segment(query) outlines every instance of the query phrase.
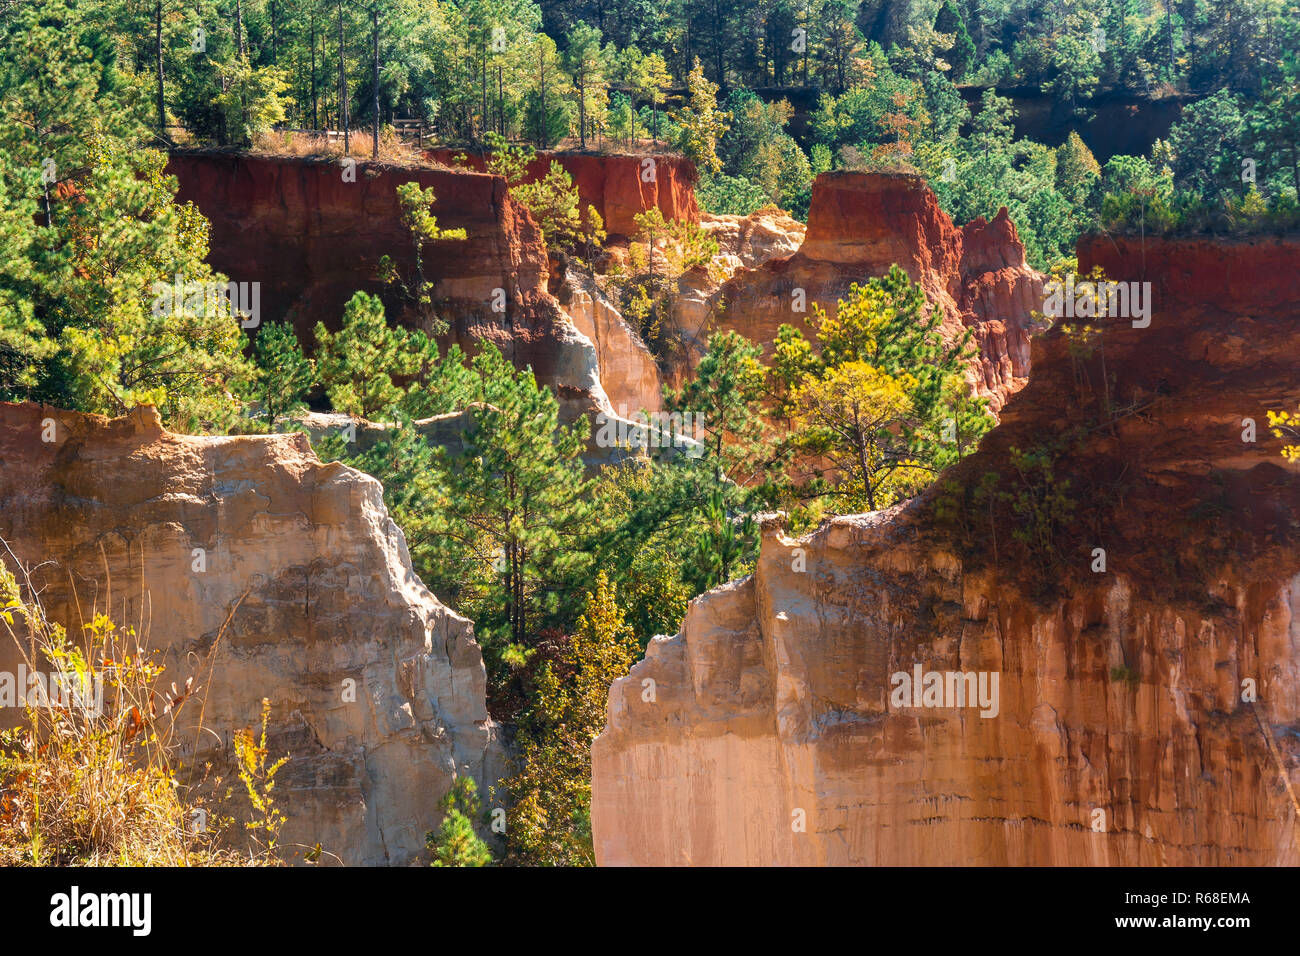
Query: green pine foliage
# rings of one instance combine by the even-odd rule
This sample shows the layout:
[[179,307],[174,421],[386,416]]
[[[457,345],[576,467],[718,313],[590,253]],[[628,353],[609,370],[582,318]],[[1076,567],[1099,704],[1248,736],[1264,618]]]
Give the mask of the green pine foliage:
[[591,566],[585,540],[595,529],[595,506],[589,499],[590,481],[584,477],[582,455],[590,426],[585,418],[570,426],[560,425],[558,400],[549,388],[537,385],[531,369],[517,370],[495,347],[486,344],[473,361],[473,424],[464,431],[460,451],[438,450],[435,461],[439,506],[436,529],[428,536],[428,555],[435,591],[461,595],[460,604],[475,621],[489,664],[489,680],[503,700],[519,689],[515,670],[526,661],[540,630],[571,618],[579,594],[577,586]]
[[[590,864],[590,742],[603,724],[608,689],[656,635],[679,629],[690,599],[755,567],[760,513],[783,508],[800,529],[829,514],[887,507],[914,495],[976,448],[991,419],[966,378],[966,340],[943,341],[936,314],[900,268],[855,287],[835,311],[779,330],[772,344],[680,325],[683,275],[720,268],[717,235],[647,208],[628,243],[607,247],[603,223],[560,163],[536,163],[539,148],[684,154],[695,163],[702,209],[743,216],[771,204],[804,218],[815,174],[844,168],[919,174],[958,224],[1009,209],[1033,266],[1065,268],[1082,231],[1251,233],[1300,226],[1300,0],[1077,0],[937,0],[928,4],[769,0],[692,5],[616,0],[599,8],[569,0],[381,0],[361,5],[293,0],[46,0],[0,5],[0,396],[113,415],[152,402],[172,429],[218,432],[279,428],[311,404],[372,419],[361,444],[322,438],[317,449],[377,477],[421,580],[473,623],[487,663],[490,712],[517,733],[519,761],[500,790],[509,811],[505,863]],[[692,442],[588,471],[588,420],[568,421],[555,394],[487,341],[441,350],[434,341],[451,333],[436,280],[439,256],[466,234],[439,225],[433,191],[406,182],[396,196],[409,241],[380,261],[381,300],[368,285],[301,343],[287,322],[260,322],[211,290],[259,277],[217,275],[208,265],[208,224],[193,206],[178,204],[164,150],[174,143],[339,152],[334,138],[303,146],[283,126],[345,131],[353,151],[381,139],[403,161],[413,156],[384,126],[404,116],[422,120],[434,141],[480,155],[536,220],[557,268],[588,273],[668,368],[691,368],[664,397]],[[1013,449],[1007,474],[939,497],[966,528],[1001,505],[1018,521],[1009,541],[1047,576],[1076,516],[1072,489],[1057,473],[1058,448]],[[1182,115],[1143,155],[1105,155],[1094,117],[1107,96],[1158,100],[1177,94]],[[444,819],[428,840],[434,866],[491,865],[475,781],[461,778],[443,803]],[[1055,124],[1050,140],[1017,112],[1023,86],[1036,87]]]
[[155,404],[171,426],[208,429],[231,422],[239,409],[230,395],[249,376],[240,319],[221,295],[228,281],[207,266],[207,223],[193,206],[175,204],[176,180],[164,174],[165,155],[136,145],[146,139],[142,106],[128,78],[121,73],[112,44],[86,16],[87,4],[55,1],[9,9],[0,22],[0,94],[7,120],[0,124],[0,155],[4,155],[4,221],[0,228],[0,306],[0,398],[35,400],[86,411],[121,414],[140,404]]
[[429,384],[444,381],[436,372],[441,368],[437,345],[421,331],[390,326],[386,319],[383,302],[377,297],[359,291],[346,303],[341,330],[331,333],[321,321],[315,329],[319,378],[334,409],[372,420],[401,411],[412,412],[429,411],[428,392],[439,390]]
[[306,409],[305,397],[316,383],[316,368],[314,360],[305,357],[292,326],[287,323],[267,323],[261,327],[254,342],[255,384],[252,393],[255,400],[260,401],[265,424],[273,431],[280,419]]
[[983,399],[971,399],[963,371],[970,354],[969,333],[947,344],[940,333],[940,310],[928,307],[923,293],[897,265],[885,276],[854,287],[831,316],[818,307],[809,318],[819,347],[814,351],[795,327],[782,328],[772,375],[774,390],[783,400],[774,411],[793,422],[786,442],[813,476],[794,492],[801,497],[827,495],[874,510],[916,493],[939,472],[971,451],[992,423]]
[[480,867],[492,865],[493,859],[490,848],[475,830],[473,821],[481,815],[481,803],[474,780],[469,777],[458,777],[441,801],[444,818],[438,829],[427,834],[426,845],[432,857],[431,865],[435,867]]

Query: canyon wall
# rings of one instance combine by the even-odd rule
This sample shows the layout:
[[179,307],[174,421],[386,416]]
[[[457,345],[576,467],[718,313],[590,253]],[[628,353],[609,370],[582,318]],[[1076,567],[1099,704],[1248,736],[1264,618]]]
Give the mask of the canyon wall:
[[[466,229],[467,239],[430,242],[423,253],[425,274],[434,285],[437,312],[452,328],[440,341],[474,354],[480,337],[492,342],[519,367],[531,366],[539,381],[557,389],[574,388],[586,393],[585,400],[567,404],[588,414],[624,406],[633,412],[652,398],[651,411],[659,406],[658,379],[645,380],[640,339],[600,311],[596,303],[578,301],[572,319],[549,289],[550,264],[540,231],[527,209],[510,197],[503,178],[473,171],[357,163],[354,181],[346,181],[339,163],[309,158],[264,156],[209,150],[173,152],[167,170],[179,180],[178,201],[192,201],[211,222],[211,264],[234,281],[260,282],[260,321],[291,320],[300,338],[310,346],[317,320],[337,330],[346,301],[359,289],[381,296],[389,316],[409,324],[419,324],[398,291],[377,281],[381,256],[390,255],[408,277],[415,275],[411,239],[402,222],[396,187],[410,181],[435,191],[433,210],[442,229]],[[680,195],[671,209],[693,208],[693,196],[679,169],[671,181]],[[601,378],[602,363],[614,368],[607,389]],[[497,295],[504,295],[504,312],[493,310]]]
[[[608,725],[593,746],[593,831],[599,864],[1062,865],[1300,865],[1300,473],[1265,429],[1266,411],[1300,403],[1295,357],[1300,351],[1300,241],[1111,240],[1081,241],[1080,270],[1101,264],[1115,280],[1150,282],[1154,308],[1149,327],[1111,317],[1090,341],[1068,322],[1032,339],[1032,379],[1002,410],[1001,424],[924,496],[885,512],[835,518],[804,538],[789,537],[779,516],[765,520],[756,572],[694,600],[679,634],[653,640],[643,661],[610,688]],[[931,674],[970,674],[989,706],[970,706],[966,681],[949,680],[935,697]],[[955,244],[916,243],[939,255],[954,256]],[[924,695],[907,687],[919,667]]]
[[[435,191],[434,211],[443,229],[466,229],[467,239],[431,242],[423,255],[439,314],[452,325],[442,344],[456,343],[472,354],[480,338],[493,342],[519,366],[529,365],[544,384],[586,392],[585,402],[568,403],[589,413],[660,409],[663,379],[679,384],[714,328],[732,328],[768,347],[781,324],[806,318],[815,302],[831,312],[851,286],[901,264],[941,311],[946,337],[970,329],[978,354],[970,366],[971,386],[997,409],[1026,381],[1033,310],[1041,294],[1041,277],[1025,264],[1023,245],[1005,214],[958,229],[939,208],[933,195],[917,177],[856,173],[823,174],[814,185],[808,228],[770,208],[745,217],[701,215],[693,197],[694,168],[680,157],[656,157],[654,181],[641,180],[641,157],[542,153],[533,171],[540,174],[553,158],[569,168],[584,200],[600,208],[611,233],[636,231],[631,217],[656,205],[668,217],[698,221],[721,247],[713,262],[681,277],[675,321],[693,343],[680,367],[665,368],[592,280],[568,271],[556,285],[540,231],[527,209],[511,198],[503,179],[469,168],[439,169],[358,163],[349,182],[337,161],[184,150],[173,154],[168,169],[180,182],[178,200],[194,202],[211,223],[211,263],[233,280],[259,282],[261,321],[290,320],[308,345],[317,320],[337,329],[345,303],[358,288],[382,296],[389,314],[407,324],[420,324],[399,291],[378,281],[380,258],[389,254],[409,277],[414,269],[410,238],[403,224],[395,187],[409,181]],[[429,157],[446,162],[458,154],[433,149]],[[805,313],[795,312],[795,290],[802,290]],[[482,158],[470,154],[464,162],[482,167]],[[504,312],[493,310],[497,296],[504,296]]]
[[[598,211],[610,236],[630,237],[638,232],[634,217],[652,208],[658,208],[666,220],[699,221],[700,213],[694,194],[697,172],[693,163],[680,155],[666,154],[653,156],[539,151],[525,173],[528,179],[537,180],[546,176],[552,162],[558,162],[572,178],[584,210],[589,204]],[[485,171],[484,156],[472,152],[440,148],[424,151],[427,157],[438,163]]]
[[941,309],[943,334],[950,340],[968,328],[978,353],[968,372],[974,391],[989,398],[995,412],[1026,381],[1029,365],[1029,338],[1034,326],[1033,311],[1041,305],[1042,277],[1028,266],[1016,229],[1003,210],[989,223],[980,218],[960,229],[953,224],[920,177],[893,174],[840,172],[821,174],[814,184],[807,229],[797,252],[737,269],[719,286],[698,273],[685,277],[678,323],[689,330],[702,327],[705,316],[714,313],[717,327],[734,330],[770,348],[782,323],[801,327],[816,303],[833,316],[838,300],[847,296],[853,284],[884,275],[896,263],[924,290],[930,305]]
[[[389,254],[409,278],[415,272],[411,237],[402,221],[396,186],[413,181],[436,192],[433,210],[442,229],[466,229],[467,239],[430,242],[424,252],[426,277],[434,284],[439,315],[452,325],[447,339],[471,350],[477,336],[491,340],[521,365],[531,364],[541,379],[588,385],[596,376],[570,325],[548,290],[549,263],[540,231],[526,209],[510,198],[502,178],[480,173],[358,163],[351,182],[337,161],[206,151],[172,153],[167,170],[179,180],[178,202],[193,201],[211,224],[210,263],[233,280],[261,283],[261,321],[291,320],[302,340],[311,344],[316,321],[338,329],[345,303],[358,289],[380,295],[391,318],[401,317],[406,305],[397,290],[378,281],[381,257]],[[504,292],[504,312],[492,310],[498,288]]]
[[[403,534],[388,516],[378,481],[340,464],[319,462],[302,435],[214,438],[169,434],[151,407],[114,420],[32,405],[0,404],[0,554],[12,570],[28,567],[48,614],[75,636],[94,610],[107,613],[122,627],[135,626],[166,667],[161,687],[193,677],[204,703],[202,734],[190,722],[199,716],[194,704],[182,712],[181,748],[187,765],[229,776],[233,763],[232,731],[258,725],[262,698],[270,699],[269,756],[292,755],[275,780],[277,803],[288,816],[282,842],[315,845],[351,864],[404,864],[422,856],[425,834],[442,819],[437,803],[457,776],[474,776],[484,794],[505,769],[496,729],[485,708],[485,668],[469,622],[442,606],[413,573]],[[0,646],[0,671],[17,672],[17,648]],[[0,722],[14,727],[22,711],[5,707]]]

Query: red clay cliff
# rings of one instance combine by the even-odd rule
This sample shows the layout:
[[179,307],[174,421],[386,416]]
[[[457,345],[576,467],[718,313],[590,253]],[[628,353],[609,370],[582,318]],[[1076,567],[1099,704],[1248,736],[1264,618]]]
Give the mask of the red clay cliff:
[[[880,513],[833,518],[810,536],[788,537],[779,518],[767,521],[755,573],[695,599],[678,636],[651,641],[644,661],[611,687],[607,728],[594,743],[592,824],[598,863],[651,865],[1298,865],[1300,856],[1300,472],[1264,427],[1268,410],[1300,403],[1295,359],[1300,349],[1300,238],[1228,241],[1091,238],[1079,243],[1080,270],[1101,264],[1115,281],[1151,282],[1154,309],[1144,329],[1125,316],[1092,322],[1103,334],[1089,339],[1065,322],[1032,340],[1032,375],[979,447],[920,498]],[[918,669],[942,677],[938,696],[898,695]],[[993,689],[988,706],[974,706],[955,691]]]
[[[938,205],[937,199],[918,176],[838,171],[820,175],[814,184],[806,236],[797,253],[736,272],[713,296],[708,305],[719,313],[721,327],[735,330],[760,344],[771,345],[782,323],[800,324],[816,303],[833,316],[837,301],[847,295],[852,284],[883,275],[896,263],[924,290],[931,305],[941,309],[944,333],[950,338],[969,328],[979,355],[969,372],[975,391],[988,397],[995,411],[1025,382],[1029,367],[1029,337],[1035,322],[1031,312],[1040,307],[1042,277],[1027,265],[1022,243],[1004,208],[990,223],[978,218],[963,228],[956,227]],[[796,313],[796,290],[802,290],[806,313]]]

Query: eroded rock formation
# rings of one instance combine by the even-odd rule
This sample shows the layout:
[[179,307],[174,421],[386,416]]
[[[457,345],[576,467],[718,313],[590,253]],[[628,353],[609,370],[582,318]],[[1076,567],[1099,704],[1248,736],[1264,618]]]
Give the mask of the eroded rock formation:
[[844,172],[821,174],[814,185],[806,233],[797,252],[737,269],[719,288],[700,273],[686,279],[678,324],[693,330],[712,311],[721,328],[734,329],[754,341],[770,347],[782,323],[800,324],[816,303],[833,316],[837,301],[847,295],[852,284],[885,274],[894,263],[900,266],[923,288],[930,303],[942,310],[944,332],[950,338],[969,328],[979,353],[969,373],[976,392],[988,397],[995,412],[1025,382],[1029,365],[1029,339],[1033,324],[1032,311],[1041,305],[1042,277],[1026,264],[1023,246],[1004,209],[990,222],[978,219],[959,230],[944,213],[923,180],[914,176]]
[[[261,322],[289,319],[309,347],[317,320],[334,329],[340,325],[344,304],[358,289],[382,296],[390,316],[401,317],[407,305],[397,292],[377,281],[381,256],[389,255],[411,276],[414,264],[410,237],[402,223],[396,186],[410,181],[435,190],[434,212],[442,229],[466,229],[467,239],[432,242],[424,251],[425,274],[435,285],[438,314],[452,325],[443,341],[474,355],[480,339],[492,342],[519,367],[531,366],[538,381],[564,393],[566,415],[613,413],[624,403],[631,413],[651,397],[658,408],[657,377],[644,363],[644,348],[634,336],[624,341],[618,316],[602,315],[595,301],[585,310],[580,295],[574,308],[587,333],[580,330],[549,289],[550,262],[538,228],[527,209],[510,197],[503,178],[478,172],[358,163],[354,182],[345,179],[339,163],[311,159],[197,151],[173,153],[167,170],[179,179],[178,201],[193,201],[211,223],[211,264],[234,280],[261,283]],[[601,378],[602,363],[612,368],[613,397],[607,394]],[[607,458],[609,451],[590,445],[591,460]],[[498,297],[504,301],[503,313],[493,308]]]
[[739,268],[753,269],[772,259],[789,257],[797,252],[805,237],[806,226],[774,207],[767,206],[745,216],[703,214],[700,218],[701,228],[718,242],[720,257],[729,277]]
[[[32,405],[0,404],[0,531],[6,563],[29,567],[48,614],[78,635],[80,621],[97,609],[143,633],[166,667],[162,686],[193,676],[205,700],[203,724],[211,733],[181,732],[187,763],[229,771],[233,730],[257,726],[263,697],[272,701],[269,751],[293,756],[277,777],[276,795],[289,820],[282,837],[310,846],[318,842],[349,864],[399,864],[413,861],[441,817],[437,803],[457,775],[471,775],[484,787],[502,776],[502,758],[485,702],[485,670],[470,623],[440,604],[413,573],[402,533],[387,515],[378,481],[338,463],[321,464],[301,434],[228,438],[190,437],[168,433],[149,407],[113,420]],[[16,672],[16,648],[0,646],[0,671]],[[0,720],[12,727],[22,712],[3,708]]]
[[[510,198],[503,179],[481,173],[360,163],[351,182],[337,161],[198,151],[173,153],[167,171],[179,179],[178,201],[193,201],[211,224],[211,264],[235,281],[261,282],[261,322],[291,319],[303,341],[310,343],[317,320],[337,329],[345,303],[358,289],[381,295],[391,316],[400,317],[406,304],[397,290],[378,281],[380,258],[389,254],[409,276],[413,274],[412,240],[402,221],[396,186],[413,181],[436,192],[434,211],[443,229],[466,229],[467,239],[432,242],[424,252],[426,277],[434,283],[439,315],[453,326],[448,338],[470,351],[479,336],[492,341],[520,365],[531,364],[541,380],[586,385],[597,376],[589,343],[582,343],[548,289],[549,262],[540,232],[527,210]],[[504,312],[493,311],[496,299],[504,299]]]
[[[563,269],[557,281],[540,232],[527,209],[511,198],[502,178],[465,168],[439,169],[359,163],[353,177],[335,162],[295,157],[255,156],[214,151],[173,153],[168,169],[180,181],[179,200],[193,200],[212,224],[211,262],[236,281],[260,282],[261,321],[289,318],[309,345],[316,320],[337,328],[345,301],[359,288],[382,296],[391,315],[416,322],[398,291],[377,281],[381,256],[389,255],[410,274],[413,268],[410,238],[402,224],[396,186],[413,181],[436,192],[435,212],[443,229],[466,229],[468,239],[433,242],[424,253],[424,269],[434,285],[438,311],[453,327],[444,340],[473,353],[480,338],[493,342],[519,366],[530,365],[541,383],[587,393],[565,407],[595,414],[660,409],[663,379],[678,384],[689,368],[664,366],[591,279]],[[916,177],[840,173],[821,175],[815,185],[808,229],[772,208],[745,217],[701,215],[694,201],[692,165],[678,157],[657,157],[653,181],[642,179],[642,157],[542,153],[533,170],[540,175],[553,158],[570,170],[583,198],[600,209],[612,234],[635,231],[632,216],[656,206],[668,217],[698,221],[721,247],[713,263],[682,276],[674,317],[697,355],[718,321],[767,346],[783,321],[799,322],[792,295],[801,288],[808,309],[816,302],[831,312],[852,283],[882,274],[897,261],[943,312],[946,335],[970,328],[979,353],[970,370],[971,385],[997,408],[1026,380],[1031,312],[1039,300],[1042,278],[1027,267],[1016,230],[1004,214],[956,229]],[[431,151],[433,159],[450,160],[448,151]]]
[[[692,162],[678,155],[666,154],[650,156],[539,151],[527,171],[529,178],[540,179],[546,175],[552,162],[558,162],[572,178],[583,207],[592,205],[601,216],[608,235],[630,237],[637,232],[635,217],[652,208],[658,208],[666,220],[699,221],[700,213],[694,194],[697,173]],[[480,171],[486,168],[482,155],[447,149],[426,150],[428,158],[449,165],[463,164]]]
[[601,386],[613,410],[624,415],[633,414],[642,409],[652,412],[662,408],[662,377],[655,357],[636,331],[623,318],[614,305],[591,277],[581,273],[569,272],[557,295],[577,330],[594,344]]
[[[607,728],[594,744],[593,829],[600,864],[725,864],[1296,865],[1300,860],[1300,473],[1261,426],[1255,442],[1243,441],[1244,418],[1263,424],[1266,410],[1298,403],[1295,356],[1300,353],[1300,241],[1107,240],[1080,243],[1080,271],[1101,264],[1116,281],[1151,281],[1155,312],[1147,328],[1113,317],[1089,344],[1062,325],[1033,340],[1032,381],[1012,399],[980,449],[923,497],[887,512],[836,518],[805,538],[787,538],[779,518],[766,521],[756,573],[694,600],[680,634],[652,642],[643,661],[611,688]],[[919,664],[923,672],[998,676],[995,707],[971,707],[955,697],[894,697]],[[1057,492],[1066,498],[1044,539],[1027,502]],[[1022,505],[974,492],[986,474]],[[1046,472],[1016,459],[1016,449],[1048,456]],[[916,245],[951,258],[958,242]]]

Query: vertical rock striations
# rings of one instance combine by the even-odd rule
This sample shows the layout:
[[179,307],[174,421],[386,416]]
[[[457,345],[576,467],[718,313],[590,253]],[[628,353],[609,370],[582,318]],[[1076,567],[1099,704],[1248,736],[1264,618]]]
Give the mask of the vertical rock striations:
[[[402,533],[388,516],[378,481],[337,463],[321,464],[301,434],[207,439],[168,433],[150,407],[115,420],[32,405],[0,404],[0,534],[7,546],[6,563],[28,566],[48,613],[76,636],[81,620],[98,610],[144,634],[165,663],[164,685],[193,675],[204,699],[204,733],[183,732],[187,763],[226,773],[233,762],[232,731],[257,725],[262,698],[272,701],[269,749],[293,757],[277,777],[276,794],[289,819],[284,841],[316,844],[350,864],[412,863],[440,818],[438,802],[456,776],[469,774],[485,786],[500,777],[501,757],[485,702],[485,670],[470,623],[440,604],[413,572]],[[16,671],[16,648],[0,646],[0,671]],[[3,708],[0,720],[12,727],[22,712]]]
[[[1155,308],[1148,328],[1117,317],[1088,345],[1062,325],[1033,340],[1033,378],[1004,408],[1000,425],[930,493],[889,511],[833,519],[804,539],[787,538],[778,518],[767,520],[756,572],[694,601],[679,635],[654,640],[643,661],[610,689],[608,726],[594,744],[593,829],[600,864],[724,864],[1297,865],[1300,859],[1300,567],[1300,476],[1262,427],[1255,443],[1243,441],[1243,421],[1300,401],[1294,356],[1300,353],[1300,244],[1295,240],[1230,241],[1082,241],[1079,268],[1102,264],[1116,281],[1151,281]],[[998,688],[987,706],[971,706],[957,680],[932,699],[906,689],[918,667],[922,673],[971,674],[975,690]],[[1056,499],[1054,528],[1035,522],[1030,503]],[[974,493],[985,475],[995,475],[1005,498]],[[1045,472],[1017,460],[1015,449],[1045,456]],[[979,266],[991,273],[1007,267],[985,253]],[[925,244],[936,255],[952,255],[951,246]],[[1005,229],[995,220],[966,234]]]

